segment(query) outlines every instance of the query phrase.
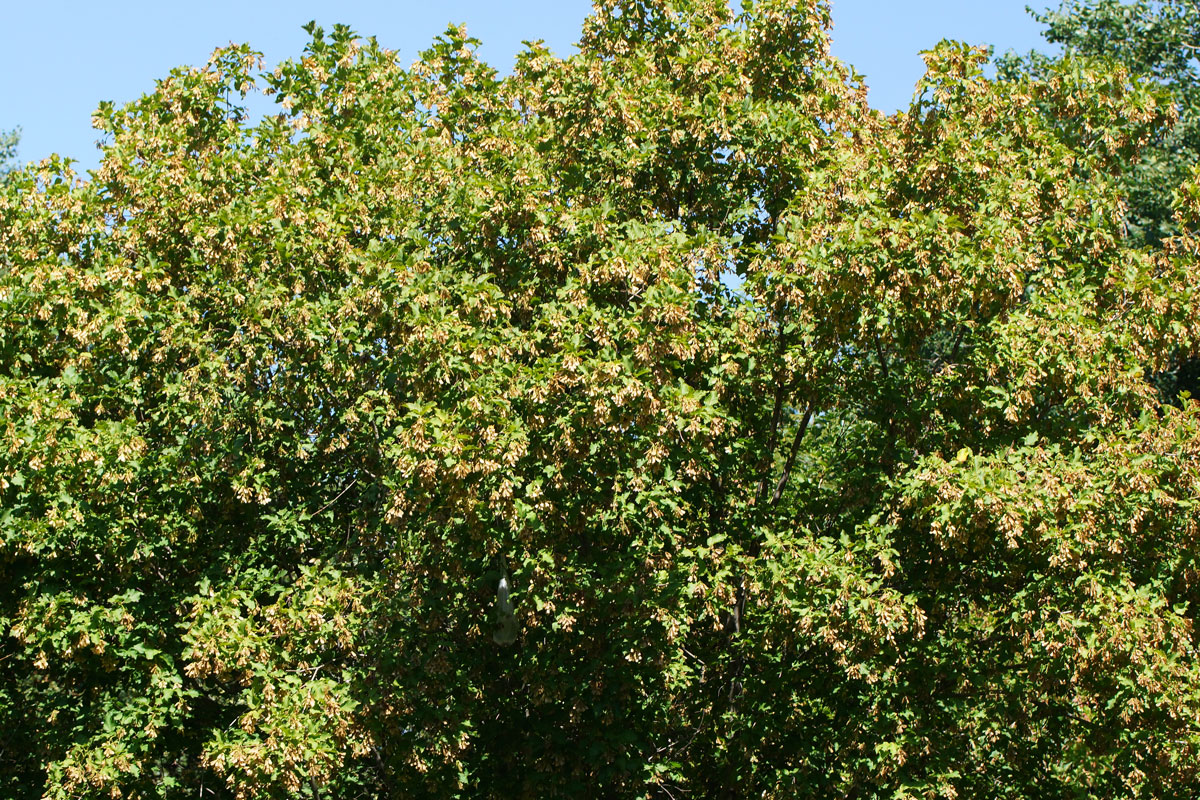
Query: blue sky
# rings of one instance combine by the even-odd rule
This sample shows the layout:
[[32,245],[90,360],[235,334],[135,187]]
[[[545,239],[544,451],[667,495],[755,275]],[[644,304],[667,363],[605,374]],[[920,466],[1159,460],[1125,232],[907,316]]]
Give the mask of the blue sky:
[[[22,127],[21,160],[40,159],[54,151],[77,159],[84,169],[96,166],[95,133],[90,126],[91,114],[100,100],[129,101],[152,89],[154,80],[178,65],[204,63],[214,47],[231,42],[247,42],[264,53],[269,65],[299,53],[307,37],[300,27],[311,18],[326,26],[343,21],[410,60],[451,22],[466,22],[470,33],[483,41],[482,56],[502,71],[509,70],[523,40],[543,38],[555,52],[570,53],[590,4],[590,0],[540,0],[412,2],[408,0],[292,0],[285,2],[210,0],[203,2],[109,0],[44,0],[5,3],[0,30],[0,130]],[[834,0],[834,52],[867,76],[873,105],[888,111],[907,104],[923,66],[917,53],[946,37],[995,46],[998,51],[1026,51],[1041,44],[1038,26],[1025,11],[1026,0]],[[1052,0],[1033,1],[1039,9]]]

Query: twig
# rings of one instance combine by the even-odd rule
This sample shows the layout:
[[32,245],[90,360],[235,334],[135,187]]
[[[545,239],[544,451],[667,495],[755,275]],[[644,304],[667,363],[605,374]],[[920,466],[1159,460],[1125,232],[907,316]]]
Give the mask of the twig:
[[322,513],[335,503],[351,488],[357,483],[358,478],[354,478],[341,492],[311,516],[316,516]]

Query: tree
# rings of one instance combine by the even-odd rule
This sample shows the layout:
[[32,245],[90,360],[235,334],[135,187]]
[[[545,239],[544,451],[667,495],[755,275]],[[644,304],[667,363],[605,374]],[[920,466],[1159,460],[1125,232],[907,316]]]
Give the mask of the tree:
[[[604,1],[585,24],[579,53],[563,60],[532,44],[506,79],[479,61],[464,30],[452,28],[408,70],[374,41],[316,28],[302,57],[259,75],[249,47],[219,49],[205,67],[178,69],[138,102],[98,109],[105,158],[91,181],[79,183],[64,161],[21,172],[0,194],[0,621],[0,784],[12,798],[147,797],[1012,797],[1190,797],[1200,777],[1200,677],[1196,637],[1200,408],[1161,406],[1145,371],[1200,343],[1197,264],[1200,185],[1182,187],[1183,226],[1157,251],[1133,249],[1123,233],[1123,167],[1169,122],[1173,105],[1160,88],[1076,59],[1002,82],[986,78],[984,52],[948,42],[926,54],[928,71],[911,111],[887,118],[869,108],[859,76],[828,55],[829,7],[805,2]],[[277,98],[280,114],[250,126],[240,102],[256,84]]]
[[[1047,27],[1044,35],[1049,42],[1061,45],[1068,57],[1080,56],[1101,58],[1120,65],[1134,76],[1168,88],[1177,104],[1178,121],[1159,132],[1146,146],[1121,183],[1129,204],[1129,237],[1134,244],[1157,247],[1178,232],[1174,196],[1177,189],[1200,164],[1200,56],[1200,5],[1190,0],[1138,0],[1127,4],[1118,0],[1066,0],[1057,11],[1033,15]],[[1172,401],[1185,391],[1192,395],[1200,394],[1200,360],[1179,357],[1155,379],[1163,395]],[[1028,58],[1034,65],[1047,57],[1035,55]]]
[[0,179],[3,179],[14,167],[19,139],[19,130],[7,132],[0,131]]
[[1143,150],[1139,161],[1126,177],[1124,186],[1129,194],[1131,235],[1136,242],[1156,246],[1176,232],[1172,195],[1200,161],[1200,35],[1200,6],[1191,0],[1065,0],[1058,10],[1033,15],[1047,27],[1043,34],[1049,43],[1061,45],[1066,54],[1103,58],[1120,64],[1136,76],[1159,84],[1170,90],[1178,106],[1178,123],[1164,129]]

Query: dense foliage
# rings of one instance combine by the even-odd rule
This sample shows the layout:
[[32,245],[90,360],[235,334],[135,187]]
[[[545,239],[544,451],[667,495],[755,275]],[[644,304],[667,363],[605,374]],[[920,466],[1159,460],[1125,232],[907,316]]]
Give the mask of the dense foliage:
[[[1130,235],[1136,242],[1157,245],[1177,232],[1172,204],[1173,193],[1200,160],[1200,5],[1194,0],[1066,0],[1055,10],[1033,15],[1047,27],[1043,35],[1051,43],[1059,45],[1068,57],[1080,55],[1105,59],[1126,68],[1132,75],[1158,84],[1169,90],[1178,106],[1178,123],[1163,128],[1145,148],[1122,182],[1130,203]],[[1043,57],[1033,56],[1035,65]]]
[[[1132,244],[1157,248],[1179,232],[1174,206],[1174,193],[1200,161],[1200,5],[1193,0],[1135,0],[1126,4],[1115,0],[1065,0],[1057,10],[1033,15],[1047,26],[1043,34],[1049,42],[1060,45],[1067,59],[1082,56],[1101,58],[1143,80],[1153,82],[1169,91],[1177,107],[1177,121],[1163,128],[1143,147],[1137,159],[1126,169],[1120,185],[1128,204],[1126,235]],[[1173,401],[1183,390],[1200,397],[1200,360],[1182,354],[1154,378],[1164,397]],[[1001,60],[1001,69],[1038,69],[1049,57],[1038,52],[1020,60],[1008,55]]]
[[[84,182],[60,159],[19,171],[0,196],[0,793],[12,798],[816,797],[1193,798],[1200,775],[1200,667],[1194,623],[1200,594],[1200,405],[1163,405],[1150,378],[1172,359],[1200,348],[1200,184],[1179,188],[1177,233],[1156,249],[1134,249],[1125,235],[1125,169],[1176,115],[1170,96],[1117,70],[1072,57],[990,81],[984,52],[948,42],[925,55],[928,71],[911,111],[886,118],[868,107],[860,78],[828,54],[829,9],[822,2],[745,1],[738,15],[716,0],[601,0],[570,59],[532,45],[505,79],[474,57],[474,42],[453,28],[408,69],[373,41],[315,28],[303,57],[261,74],[248,47],[221,49],[204,68],[178,69],[138,102],[96,112],[106,140],[102,166]],[[279,114],[251,125],[241,104],[256,84],[279,101]]]

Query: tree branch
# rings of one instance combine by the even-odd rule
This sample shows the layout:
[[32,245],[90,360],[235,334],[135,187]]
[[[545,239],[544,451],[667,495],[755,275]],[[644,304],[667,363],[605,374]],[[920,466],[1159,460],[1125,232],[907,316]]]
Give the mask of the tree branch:
[[775,488],[770,502],[772,506],[778,503],[789,480],[801,442],[810,424],[813,413],[813,405],[811,400],[806,409],[804,416],[796,433],[781,476]]

